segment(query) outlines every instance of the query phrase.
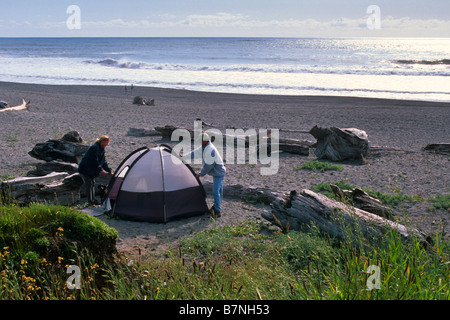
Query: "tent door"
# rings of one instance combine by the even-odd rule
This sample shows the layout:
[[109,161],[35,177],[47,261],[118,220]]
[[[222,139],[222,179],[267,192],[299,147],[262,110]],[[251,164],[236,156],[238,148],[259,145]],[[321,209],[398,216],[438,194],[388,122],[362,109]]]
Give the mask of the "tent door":
[[117,178],[112,187],[110,191],[109,192],[109,199],[114,200],[116,200],[121,186],[123,181],[123,178]]

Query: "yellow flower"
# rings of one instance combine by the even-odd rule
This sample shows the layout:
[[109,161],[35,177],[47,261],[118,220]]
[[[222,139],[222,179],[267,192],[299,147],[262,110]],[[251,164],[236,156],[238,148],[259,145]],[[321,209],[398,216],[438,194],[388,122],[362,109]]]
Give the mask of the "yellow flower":
[[65,259],[62,257],[58,257],[58,263],[60,264],[62,261],[63,260]]

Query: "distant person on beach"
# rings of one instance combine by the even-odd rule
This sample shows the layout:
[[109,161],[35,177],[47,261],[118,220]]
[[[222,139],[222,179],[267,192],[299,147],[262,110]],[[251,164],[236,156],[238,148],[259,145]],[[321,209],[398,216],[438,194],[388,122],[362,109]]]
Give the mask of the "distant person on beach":
[[[201,136],[202,142],[202,158],[203,166],[200,172],[196,174],[197,178],[203,177],[207,174],[213,177],[213,189],[214,205],[210,209],[212,217],[220,217],[222,209],[221,204],[223,197],[223,183],[226,173],[226,169],[223,160],[215,146],[211,142],[208,134],[203,132]],[[200,148],[198,148],[183,156],[183,158],[188,159],[192,159],[196,155]]]
[[78,171],[81,175],[83,179],[88,197],[88,201],[89,205],[97,205],[101,204],[99,201],[95,200],[95,181],[101,172],[106,173],[112,174],[112,171],[107,162],[105,156],[105,149],[108,145],[110,141],[109,136],[103,135],[87,150],[82,159],[79,165]]

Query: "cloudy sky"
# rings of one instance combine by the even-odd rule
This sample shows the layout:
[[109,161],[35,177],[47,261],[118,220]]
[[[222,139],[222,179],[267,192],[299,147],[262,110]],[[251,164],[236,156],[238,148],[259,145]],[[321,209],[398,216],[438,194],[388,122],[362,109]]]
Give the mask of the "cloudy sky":
[[[195,37],[199,36],[224,37],[365,37],[379,36],[388,37],[450,37],[450,0],[368,0],[319,0],[313,1],[291,0],[121,0],[0,0],[0,37],[76,37],[80,36],[95,37],[111,36],[126,37],[159,37],[163,36]],[[379,11],[368,10],[371,5],[376,5]],[[79,11],[67,10],[73,5],[77,6]],[[373,22],[379,21],[378,28]]]

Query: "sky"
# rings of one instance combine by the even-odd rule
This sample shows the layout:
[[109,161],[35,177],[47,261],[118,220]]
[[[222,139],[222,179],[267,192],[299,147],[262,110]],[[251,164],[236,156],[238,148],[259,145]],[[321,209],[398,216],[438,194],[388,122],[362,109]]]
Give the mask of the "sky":
[[0,37],[190,37],[450,37],[450,0],[368,0],[317,0],[313,1],[293,0],[128,0],[121,1],[109,0],[0,0]]

